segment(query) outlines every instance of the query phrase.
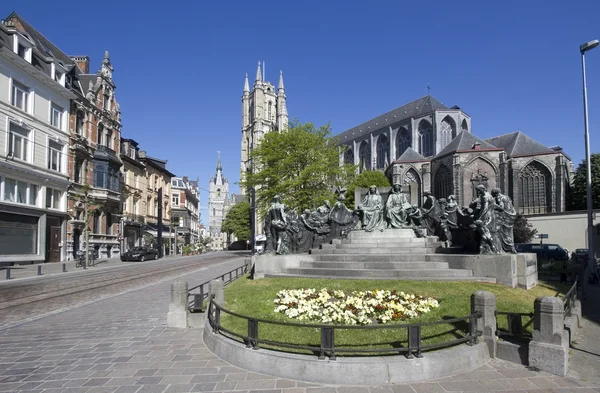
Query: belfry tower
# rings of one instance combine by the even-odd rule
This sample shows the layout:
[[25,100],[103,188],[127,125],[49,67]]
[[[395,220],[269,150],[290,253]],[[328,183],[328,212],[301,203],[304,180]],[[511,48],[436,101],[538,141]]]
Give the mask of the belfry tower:
[[219,150],[215,176],[214,174],[210,179],[209,184],[209,232],[213,238],[221,235],[221,226],[227,212],[228,194],[228,182],[227,178],[223,176],[222,170],[222,166],[220,158],[220,152]]
[[[286,104],[286,98],[283,80],[282,72],[280,71],[278,86],[276,91],[273,84],[264,80],[264,76],[261,71],[261,65],[259,61],[256,76],[252,90],[250,91],[247,73],[245,79],[242,100],[242,126],[240,179],[244,179],[247,172],[251,170],[249,158],[251,150],[258,145],[264,134],[273,131],[280,131],[288,127],[288,116]],[[244,196],[246,193],[246,189],[242,187],[240,191]]]

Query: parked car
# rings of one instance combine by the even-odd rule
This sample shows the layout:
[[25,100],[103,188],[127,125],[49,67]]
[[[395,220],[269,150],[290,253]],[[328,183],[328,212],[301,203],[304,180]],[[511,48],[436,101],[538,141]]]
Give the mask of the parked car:
[[144,246],[139,247],[135,247],[121,254],[121,261],[140,261],[142,262],[146,260],[154,260],[158,258],[158,251],[150,247]]
[[538,260],[557,261],[569,261],[569,254],[564,248],[557,244],[547,244],[525,243],[522,243],[514,245],[518,253],[536,253]]

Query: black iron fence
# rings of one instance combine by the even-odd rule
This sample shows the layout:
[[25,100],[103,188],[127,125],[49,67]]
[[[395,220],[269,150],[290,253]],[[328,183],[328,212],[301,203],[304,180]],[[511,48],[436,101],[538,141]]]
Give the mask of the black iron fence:
[[565,316],[569,316],[571,315],[571,311],[574,306],[577,299],[578,279],[576,279],[572,286],[567,293],[563,296],[562,300],[563,300]]
[[[319,359],[323,359],[327,357],[331,360],[335,360],[338,353],[354,354],[403,354],[410,359],[416,357],[421,359],[423,351],[445,348],[464,343],[475,345],[483,332],[477,331],[477,320],[482,315],[478,312],[466,316],[438,321],[406,324],[356,325],[329,325],[296,323],[276,321],[246,316],[226,309],[215,302],[213,297],[208,304],[208,319],[214,333],[220,334],[239,339],[248,347],[256,350],[260,349],[261,345],[298,351],[307,351],[317,354]],[[336,346],[336,332],[342,330],[379,330],[383,329],[400,331],[405,330],[408,338],[406,346],[399,346],[397,342],[391,343],[391,348],[366,348],[358,346],[348,347]],[[261,338],[259,333],[261,325],[278,325],[287,328],[303,328],[319,330],[320,338],[320,345],[303,345]],[[422,327],[429,326],[458,324],[468,322],[468,329],[464,336],[456,339],[438,343],[423,344],[421,334]],[[221,324],[221,313],[243,319],[247,321],[247,335],[238,333]]]
[[[209,290],[208,292],[209,281],[189,289],[188,290],[188,307],[190,312],[202,312],[204,302],[208,297]],[[247,264],[236,268],[214,279],[221,279],[225,286],[243,276],[247,273]]]
[[[534,318],[534,313],[528,313],[506,312],[496,311],[497,323],[496,336],[507,339],[508,338],[526,339],[524,340],[531,339],[531,333],[526,329],[533,324]],[[506,327],[499,327],[498,322],[500,318],[506,318]]]

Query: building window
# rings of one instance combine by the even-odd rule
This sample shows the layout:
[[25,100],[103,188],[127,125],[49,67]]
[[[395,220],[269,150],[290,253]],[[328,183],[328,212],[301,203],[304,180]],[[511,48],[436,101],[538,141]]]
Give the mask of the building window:
[[172,205],[175,206],[179,206],[180,202],[179,200],[180,196],[177,194],[176,194],[172,196]]
[[365,141],[363,141],[360,146],[359,151],[359,159],[360,169],[359,167],[360,172],[368,170],[372,169],[371,168],[371,153],[369,144]]
[[136,152],[135,148],[131,147],[129,149],[129,154],[130,158],[134,159],[135,161],[136,157]]
[[396,158],[399,158],[411,145],[411,136],[409,132],[406,128],[402,127],[398,131],[396,138]]
[[106,138],[105,142],[107,147],[112,150],[113,150],[112,138],[112,134],[113,136],[112,130],[107,130],[106,134]]
[[34,216],[20,215],[0,212],[0,237],[2,240],[2,254],[7,255],[32,254],[37,254],[38,242],[38,222],[39,218]]
[[34,184],[30,184],[22,181],[8,178],[3,178],[4,188],[3,201],[37,206],[38,190],[38,186]]
[[156,198],[154,201],[154,216],[157,217],[158,217],[158,201]]
[[110,96],[108,94],[104,94],[104,101],[103,106],[104,110],[109,111],[110,109]]
[[347,148],[347,149],[344,154],[344,163],[350,165],[354,165],[354,156],[353,152],[351,148]]
[[56,70],[55,71],[54,80],[63,86],[64,86],[64,77],[66,75]]
[[448,116],[441,121],[440,127],[440,149],[442,149],[448,145],[456,136],[456,129],[455,124],[453,119]]
[[134,199],[132,203],[132,213],[133,215],[137,215],[137,200]]
[[119,170],[117,168],[111,167],[105,162],[100,161],[95,163],[94,168],[94,186],[100,188],[109,189],[116,192],[119,192],[120,188]]
[[96,210],[93,216],[93,227],[92,229],[94,234],[100,234],[101,232],[101,214],[99,210]]
[[13,157],[25,161],[27,161],[29,157],[29,139],[30,131],[16,124],[11,122],[9,128],[9,154],[12,153]]
[[438,169],[435,175],[434,190],[434,194],[438,199],[442,198],[446,198],[453,193],[453,188],[452,173],[448,167],[442,164]]
[[390,148],[389,139],[383,134],[378,137],[377,142],[377,169],[386,169],[387,165],[389,165],[389,152]]
[[48,168],[55,171],[62,172],[62,170],[63,150],[64,146],[57,142],[50,140],[48,150]]
[[57,190],[47,187],[46,190],[46,208],[53,209],[57,209],[57,210],[61,208],[62,192],[58,190]]
[[12,95],[11,104],[14,106],[26,112],[29,112],[29,107],[30,89],[26,86],[14,80],[13,81]]
[[551,175],[548,169],[538,162],[534,161],[526,166],[519,174],[520,189],[519,208],[523,214],[541,214],[550,212],[551,194],[550,190],[552,181]]
[[27,50],[28,48],[21,44],[18,44],[17,48],[17,52],[18,56],[24,59],[26,59],[27,55]]
[[99,146],[104,144],[104,126],[101,124],[98,125],[97,138],[97,145]]
[[63,115],[64,109],[54,104],[52,104],[51,107],[51,112],[50,121],[51,125],[57,128],[62,130],[63,120]]
[[431,124],[426,120],[422,120],[419,125],[419,137],[420,153],[425,157],[430,157],[434,155],[434,142],[433,129]]
[[467,131],[468,133],[468,126],[466,120],[467,119],[463,119],[462,124],[461,122],[461,127],[462,131]]
[[74,169],[73,178],[74,182],[78,183],[82,183],[83,175],[82,171],[83,167],[83,162],[80,158],[75,158],[74,161]]
[[82,111],[77,111],[76,116],[76,133],[79,135],[84,136],[84,115]]
[[106,234],[111,235],[113,234],[112,228],[113,226],[112,217],[111,213],[107,213],[105,214],[106,224]]

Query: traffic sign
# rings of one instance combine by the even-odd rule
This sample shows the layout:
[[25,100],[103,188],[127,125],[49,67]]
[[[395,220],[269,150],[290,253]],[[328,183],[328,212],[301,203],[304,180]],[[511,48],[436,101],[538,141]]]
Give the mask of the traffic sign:
[[549,235],[547,234],[536,234],[535,233],[534,238],[539,239],[548,239],[549,237]]

